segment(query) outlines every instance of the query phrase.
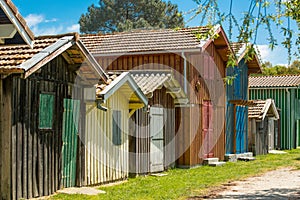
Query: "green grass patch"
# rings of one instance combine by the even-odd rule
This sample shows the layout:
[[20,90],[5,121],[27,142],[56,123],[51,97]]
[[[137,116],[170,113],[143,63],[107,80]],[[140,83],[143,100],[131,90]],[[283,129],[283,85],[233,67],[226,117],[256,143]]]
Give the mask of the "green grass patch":
[[283,167],[292,167],[300,170],[300,149],[293,150],[287,151],[287,154],[273,155],[267,155],[257,156],[255,161],[247,162],[239,161],[235,163],[226,163],[226,165],[219,167],[212,167],[204,166],[192,169],[175,169],[167,171],[168,176],[160,177],[149,176],[143,177],[131,178],[124,184],[108,187],[99,187],[99,189],[106,191],[106,194],[101,194],[97,196],[73,195],[59,194],[49,198],[52,200],[63,199],[70,200],[89,199],[93,200],[98,199],[110,199],[108,200],[117,199],[141,199],[145,200],[150,199],[184,199],[188,197],[203,194],[208,190],[230,181],[237,180],[256,175]]

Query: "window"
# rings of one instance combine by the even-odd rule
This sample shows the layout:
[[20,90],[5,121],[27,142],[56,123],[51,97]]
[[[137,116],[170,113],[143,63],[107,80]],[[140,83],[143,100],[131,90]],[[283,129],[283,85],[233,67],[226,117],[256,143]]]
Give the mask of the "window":
[[52,129],[53,121],[53,117],[54,99],[54,95],[50,94],[40,94],[39,107],[39,129]]
[[113,133],[112,138],[114,146],[115,145],[121,145],[121,139],[122,137],[121,132],[122,134],[121,125],[121,111],[113,111],[113,117],[112,124],[113,122],[112,128]]

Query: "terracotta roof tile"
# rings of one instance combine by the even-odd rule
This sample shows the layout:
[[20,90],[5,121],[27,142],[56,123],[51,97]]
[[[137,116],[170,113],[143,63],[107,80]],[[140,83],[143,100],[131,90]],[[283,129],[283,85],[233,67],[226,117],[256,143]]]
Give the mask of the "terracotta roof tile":
[[32,58],[33,56],[41,51],[47,47],[53,44],[61,38],[67,35],[58,35],[56,36],[49,36],[37,37],[36,36],[34,45],[32,50],[28,45],[10,45],[0,46],[0,69],[17,69],[20,67],[19,65]]
[[300,75],[286,75],[282,76],[267,76],[253,77],[249,77],[249,86],[250,88],[269,87],[291,87],[300,86]]
[[266,117],[264,116],[271,116],[277,118],[275,119],[279,119],[279,115],[277,110],[276,107],[274,100],[270,99],[265,99],[267,100],[253,100],[253,103],[257,104],[254,106],[249,106],[248,111],[248,118],[263,119]]
[[194,27],[192,28],[188,28],[176,30],[169,29],[155,30],[146,30],[127,32],[105,35],[82,35],[81,39],[85,45],[89,50],[93,54],[100,54],[123,53],[129,53],[136,52],[172,50],[192,49],[199,48],[200,41],[197,36],[208,32],[210,29],[206,27]]

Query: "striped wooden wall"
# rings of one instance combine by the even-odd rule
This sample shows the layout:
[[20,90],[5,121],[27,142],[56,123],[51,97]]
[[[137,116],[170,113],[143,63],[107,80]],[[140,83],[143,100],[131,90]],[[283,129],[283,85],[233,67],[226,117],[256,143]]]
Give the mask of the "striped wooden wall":
[[[214,97],[217,101],[214,116],[225,116],[225,96],[217,97],[225,88],[222,78],[224,78],[226,65],[222,59],[213,43],[207,47],[205,53],[190,53],[186,55],[188,61],[187,68],[188,92],[190,103],[195,105],[188,108],[177,108],[175,113],[176,117],[176,125],[175,131],[180,139],[176,146],[176,157],[179,158],[177,162],[178,165],[194,165],[202,163],[202,159],[198,155],[202,145],[202,133],[201,122],[200,118],[196,124],[193,120],[196,116],[202,116],[201,110],[203,100],[209,100]],[[180,83],[182,88],[184,85],[184,80],[182,75],[184,74],[184,60],[180,54],[168,53],[170,54],[130,55],[126,55],[119,57],[98,57],[97,59],[100,65],[105,69],[109,71],[114,70],[150,69],[162,69],[162,67],[166,69],[174,69],[178,74],[175,73],[175,77]],[[220,129],[222,133],[214,133],[217,141],[213,149],[215,156],[222,160],[224,159],[225,151],[225,131],[224,133],[225,122],[217,118],[214,118],[213,125],[215,130]],[[217,85],[215,81],[216,74],[220,74],[221,78],[218,79]]]
[[[140,108],[132,117],[130,126],[132,131],[131,135],[129,148],[131,153],[130,162],[130,172],[136,174],[145,174],[150,172],[150,122],[149,113]],[[174,99],[167,92],[166,88],[163,87],[162,89],[154,90],[152,98],[148,98],[148,105],[151,106],[160,107],[164,108],[164,159],[164,163],[165,169],[175,166],[175,144],[174,140],[175,134],[175,110]]]
[[[86,125],[85,146],[85,173],[86,185],[96,185],[128,178],[129,156],[128,158],[129,144],[128,132],[129,130],[128,120],[129,116],[129,103],[127,99],[123,97],[122,92],[116,91],[103,106],[109,108],[106,112],[96,108],[94,104],[87,103]],[[112,115],[114,110],[121,111],[122,120],[121,125],[122,134],[121,145],[114,145],[112,141]]]
[[[6,172],[3,183],[8,183],[6,188],[1,187],[5,193],[1,193],[3,199],[14,199],[39,197],[52,194],[61,188],[61,153],[62,141],[63,99],[71,96],[73,88],[70,84],[74,81],[75,77],[74,73],[67,66],[67,64],[62,57],[58,57],[45,66],[37,73],[33,74],[25,80],[15,76],[11,76],[3,80],[6,86],[3,90],[5,94],[6,116],[7,120],[2,127],[8,130],[0,133],[6,135],[7,139],[8,151],[1,151],[2,159],[8,163],[1,169]],[[39,129],[39,98],[41,93],[54,94],[54,103],[53,126],[49,129]]]

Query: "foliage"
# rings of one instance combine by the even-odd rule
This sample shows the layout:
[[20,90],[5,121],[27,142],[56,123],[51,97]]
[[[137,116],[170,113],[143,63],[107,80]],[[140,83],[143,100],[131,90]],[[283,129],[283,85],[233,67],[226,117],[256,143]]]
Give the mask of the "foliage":
[[257,160],[252,162],[244,162],[228,163],[224,166],[214,168],[206,166],[192,169],[174,169],[167,172],[167,176],[162,177],[146,176],[147,177],[142,176],[132,179],[123,184],[109,187],[100,187],[100,189],[106,191],[106,194],[101,194],[98,196],[70,195],[59,194],[51,198],[52,200],[59,199],[68,199],[72,200],[87,199],[186,199],[187,197],[201,195],[206,193],[215,186],[219,186],[234,180],[239,180],[251,176],[260,174],[264,172],[282,167],[292,167],[300,169],[300,149],[290,150],[287,154],[267,155],[256,156]]
[[126,31],[134,29],[170,28],[183,27],[184,23],[182,13],[178,11],[178,7],[170,2],[165,2],[161,0],[99,0],[99,6],[92,5],[88,7],[88,11],[86,14],[82,14],[79,21],[80,27],[80,31],[84,33],[99,33],[97,32],[106,33]]
[[300,73],[300,62],[299,60],[295,60],[289,67],[277,65],[275,66],[271,66],[273,65],[269,62],[266,62],[262,64],[262,74],[252,74],[252,76],[261,76],[278,75],[299,75]]
[[[300,0],[292,0],[288,1],[278,0],[249,0],[249,8],[244,13],[241,22],[243,23],[239,23],[233,9],[233,0],[228,0],[229,8],[229,12],[225,13],[219,5],[217,0],[192,0],[198,4],[198,9],[193,10],[195,15],[190,19],[192,19],[196,16],[201,16],[200,25],[206,23],[214,25],[215,24],[221,24],[227,23],[228,27],[229,39],[232,40],[234,29],[238,32],[237,38],[238,42],[249,43],[249,42],[256,44],[259,28],[265,28],[269,34],[266,35],[270,48],[273,49],[278,43],[277,39],[273,36],[273,32],[271,28],[271,24],[275,24],[277,28],[281,29],[282,33],[285,38],[281,43],[288,49],[289,55],[288,61],[291,61],[292,38],[294,34],[290,26],[290,17],[298,23],[298,39],[295,44],[299,50],[298,55],[300,52],[300,38],[299,34],[300,26]],[[283,25],[283,19],[287,19],[288,23],[287,25]]]

